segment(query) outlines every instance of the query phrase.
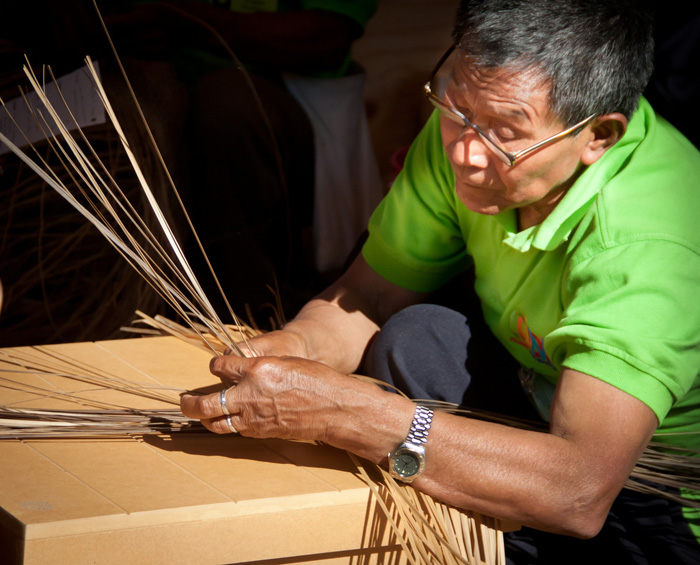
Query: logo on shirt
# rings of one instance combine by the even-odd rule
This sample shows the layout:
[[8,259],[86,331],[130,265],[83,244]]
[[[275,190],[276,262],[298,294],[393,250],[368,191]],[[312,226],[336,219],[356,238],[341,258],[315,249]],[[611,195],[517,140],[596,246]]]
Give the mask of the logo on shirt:
[[528,350],[534,359],[539,362],[554,367],[545,351],[543,338],[536,336],[529,328],[526,319],[523,315],[519,315],[517,319],[517,337],[510,337],[511,341],[524,347]]

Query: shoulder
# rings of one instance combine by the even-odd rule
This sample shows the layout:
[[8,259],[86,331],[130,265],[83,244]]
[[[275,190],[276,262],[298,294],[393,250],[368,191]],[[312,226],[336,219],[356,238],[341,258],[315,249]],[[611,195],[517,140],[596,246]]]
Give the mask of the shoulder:
[[610,162],[617,160],[616,169],[603,186],[572,239],[572,244],[578,246],[586,239],[601,250],[636,242],[664,241],[681,245],[696,253],[700,253],[700,231],[696,228],[700,217],[700,152],[676,129],[655,113],[646,101],[642,100],[640,108],[630,123],[630,128],[620,143],[627,146],[627,151],[611,152],[609,163],[602,162],[603,166],[610,166]]
[[433,114],[408,151],[403,169],[396,179],[390,191],[376,209],[369,221],[369,237],[363,248],[363,255],[368,263],[384,277],[398,285],[422,292],[435,290],[465,266],[465,246],[460,219],[458,212],[459,206],[454,190],[454,175],[442,147],[438,116]]

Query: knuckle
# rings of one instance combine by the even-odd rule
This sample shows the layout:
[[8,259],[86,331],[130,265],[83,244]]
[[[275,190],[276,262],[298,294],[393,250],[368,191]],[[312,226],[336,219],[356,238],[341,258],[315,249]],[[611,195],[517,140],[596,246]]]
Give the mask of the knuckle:
[[211,358],[209,365],[209,368],[212,373],[215,373],[220,370],[222,362],[222,357],[218,356]]
[[273,357],[262,357],[255,360],[255,365],[254,372],[256,375],[264,377],[269,380],[274,377],[281,371],[279,371],[280,359]]
[[210,396],[200,397],[200,408],[202,413],[207,414],[217,414],[220,410],[220,406],[219,399],[218,395],[208,395]]
[[274,362],[274,358],[266,357],[259,357],[251,359],[251,364],[255,372],[267,371],[272,366]]
[[218,435],[222,435],[226,433],[227,430],[225,428],[221,423],[214,421],[208,427],[209,430],[214,433]]
[[203,420],[202,422],[205,426],[210,431],[219,435],[229,434],[230,432],[224,418],[215,418],[215,419]]

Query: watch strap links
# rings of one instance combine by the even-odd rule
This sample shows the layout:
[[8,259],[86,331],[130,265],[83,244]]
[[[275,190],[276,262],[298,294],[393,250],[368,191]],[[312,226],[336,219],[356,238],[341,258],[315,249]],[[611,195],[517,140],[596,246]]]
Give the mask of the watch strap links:
[[410,443],[416,445],[424,445],[427,441],[427,440],[433,417],[433,410],[420,405],[419,404],[416,408],[410,430],[408,435],[406,438],[405,443]]

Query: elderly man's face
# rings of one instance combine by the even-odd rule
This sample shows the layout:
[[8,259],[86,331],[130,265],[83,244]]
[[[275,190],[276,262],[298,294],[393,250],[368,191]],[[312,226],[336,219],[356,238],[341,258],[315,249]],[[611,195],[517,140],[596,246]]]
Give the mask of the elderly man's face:
[[[511,167],[499,160],[473,129],[462,127],[444,116],[440,120],[444,148],[456,175],[456,192],[461,201],[472,211],[484,214],[496,214],[505,210],[518,208],[521,229],[540,223],[552,210],[574,181],[580,169],[580,157],[590,136],[586,131],[564,138],[529,155]],[[483,130],[495,135],[507,151],[516,152],[565,129],[565,125],[552,114],[549,107],[547,83],[534,71],[517,73],[502,69],[480,69],[464,62],[455,69],[454,82],[447,92],[449,102]]]

